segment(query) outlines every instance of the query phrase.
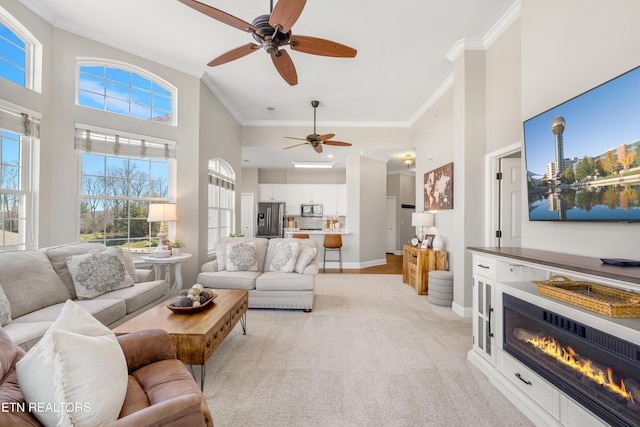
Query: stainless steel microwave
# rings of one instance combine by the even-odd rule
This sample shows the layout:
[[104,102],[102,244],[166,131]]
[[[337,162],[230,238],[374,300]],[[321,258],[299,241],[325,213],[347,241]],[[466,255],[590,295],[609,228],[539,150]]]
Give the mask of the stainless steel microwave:
[[322,217],[323,215],[323,205],[321,204],[301,204],[301,216],[304,217]]

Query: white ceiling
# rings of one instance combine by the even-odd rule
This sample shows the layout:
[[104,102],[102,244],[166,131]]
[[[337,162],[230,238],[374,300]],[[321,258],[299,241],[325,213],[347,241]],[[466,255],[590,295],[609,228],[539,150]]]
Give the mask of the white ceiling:
[[[296,67],[299,84],[291,87],[279,76],[266,52],[262,50],[218,67],[206,67],[209,61],[227,51],[253,41],[251,35],[201,14],[176,0],[19,0],[57,27],[110,45],[204,79],[207,84],[236,119],[244,126],[283,126],[291,128],[285,136],[304,137],[313,130],[313,111],[310,101],[318,99],[318,133],[336,133],[335,140],[353,142],[341,136],[342,127],[408,127],[424,112],[433,96],[452,73],[453,65],[447,58],[461,48],[486,48],[496,24],[519,4],[519,0],[358,0],[309,0],[291,33],[329,39],[358,49],[357,57],[351,59],[314,56],[287,49]],[[320,160],[311,147],[281,150],[296,141],[277,138],[254,147],[243,141],[243,158],[250,167],[290,167],[291,160]],[[355,150],[393,159],[388,165],[388,171],[407,169],[400,159],[414,147],[368,147],[366,142],[359,141],[350,148],[325,149],[325,153],[335,153],[336,167],[344,167],[344,153]],[[249,22],[260,15],[269,13],[269,0],[201,0],[202,2]]]

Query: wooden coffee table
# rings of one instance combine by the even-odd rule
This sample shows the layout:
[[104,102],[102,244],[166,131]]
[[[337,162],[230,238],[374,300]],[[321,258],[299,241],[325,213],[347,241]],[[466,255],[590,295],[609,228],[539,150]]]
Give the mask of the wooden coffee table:
[[246,335],[246,313],[248,305],[248,290],[222,289],[213,291],[218,295],[211,306],[198,313],[186,314],[176,314],[167,308],[173,298],[167,300],[122,324],[113,330],[116,335],[121,335],[147,329],[161,329],[167,331],[171,336],[172,341],[176,348],[177,358],[187,365],[201,365],[201,390],[204,385],[206,363],[209,358],[226,337],[236,324],[240,321],[243,329],[243,334]]

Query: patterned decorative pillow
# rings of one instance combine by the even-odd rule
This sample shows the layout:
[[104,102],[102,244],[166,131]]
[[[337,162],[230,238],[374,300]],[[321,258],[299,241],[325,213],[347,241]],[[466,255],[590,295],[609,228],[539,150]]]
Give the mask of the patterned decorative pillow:
[[300,249],[300,244],[297,242],[279,242],[276,246],[275,252],[268,271],[277,271],[289,273],[293,272]]
[[78,299],[90,299],[114,290],[133,286],[133,279],[127,273],[122,253],[118,248],[109,248],[103,251],[72,256],[67,259],[67,265],[73,281],[74,286]]
[[122,259],[124,263],[126,271],[133,280],[135,284],[140,282],[137,272],[135,268],[135,263],[132,255],[130,251],[124,248],[119,247],[117,248],[122,255]]
[[300,252],[294,268],[294,272],[302,274],[307,265],[309,265],[314,258],[315,258],[317,253],[317,249],[312,247],[304,247]]
[[255,242],[227,242],[226,247],[226,271],[259,271],[258,264],[258,260],[256,244]]
[[4,291],[0,285],[0,325],[5,326],[11,322],[11,307],[8,299]]

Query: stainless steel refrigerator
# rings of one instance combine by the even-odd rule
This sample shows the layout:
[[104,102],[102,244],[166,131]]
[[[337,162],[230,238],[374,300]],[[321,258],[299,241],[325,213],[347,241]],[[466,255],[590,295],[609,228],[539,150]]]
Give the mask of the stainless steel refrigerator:
[[256,237],[265,237],[269,238],[278,237],[284,237],[285,205],[285,203],[277,202],[260,202],[258,204]]

